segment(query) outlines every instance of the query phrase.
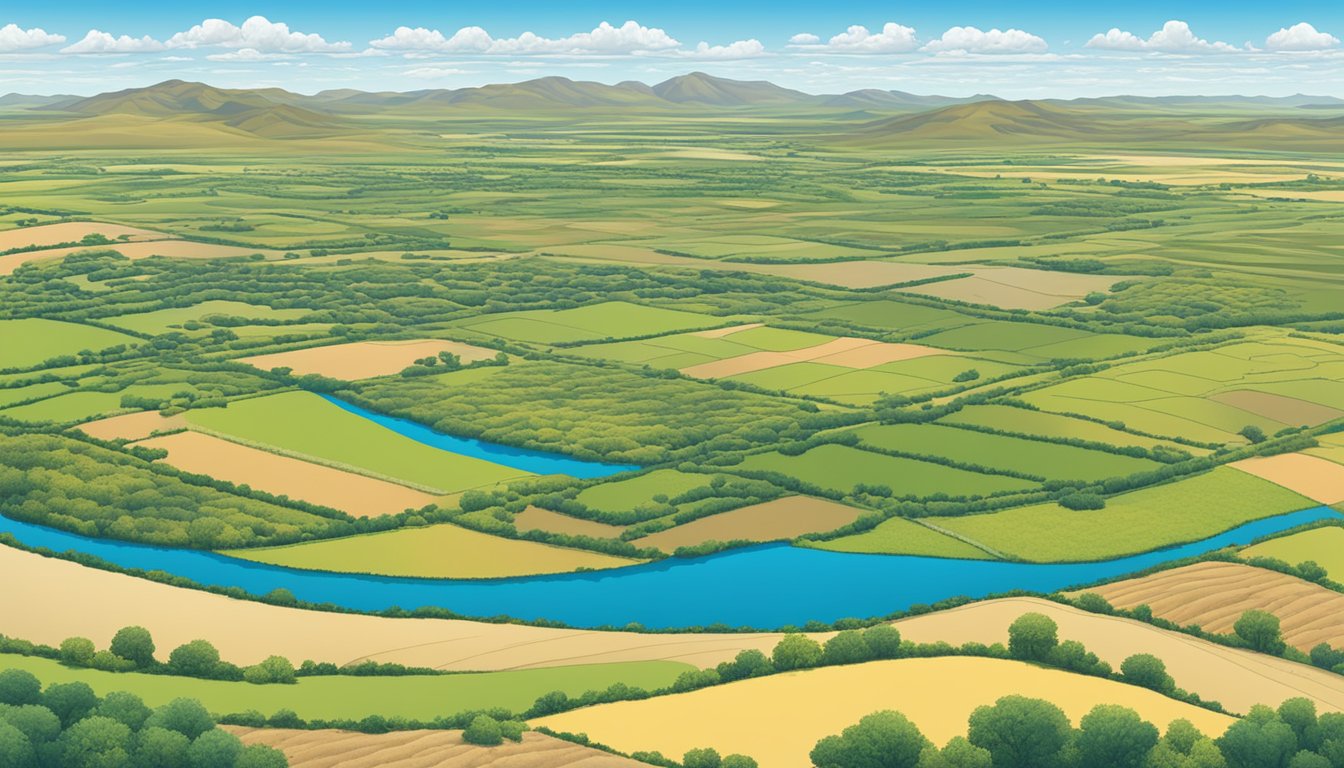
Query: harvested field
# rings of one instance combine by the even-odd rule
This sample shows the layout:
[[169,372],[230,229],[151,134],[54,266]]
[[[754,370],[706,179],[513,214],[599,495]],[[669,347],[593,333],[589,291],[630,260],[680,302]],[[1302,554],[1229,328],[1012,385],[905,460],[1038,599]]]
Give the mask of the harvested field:
[[1311,560],[1326,569],[1333,580],[1344,581],[1344,527],[1323,527],[1283,537],[1272,539],[1245,549],[1241,553],[1246,557],[1270,557],[1279,559],[1294,565]]
[[1156,573],[1145,577],[1112,583],[1079,591],[1096,593],[1117,607],[1128,609],[1146,603],[1157,616],[1184,626],[1197,625],[1208,631],[1223,634],[1231,633],[1235,621],[1248,609],[1268,610],[1280,619],[1285,641],[1304,652],[1322,642],[1344,648],[1344,595],[1286,574],[1236,563],[1204,562]]
[[357,517],[368,517],[399,513],[409,509],[418,509],[436,502],[438,497],[393,483],[313,463],[242,445],[217,437],[197,432],[186,431],[142,441],[138,445],[168,451],[166,463],[188,472],[210,476],[270,493],[337,509]]
[[1244,713],[1257,704],[1276,706],[1286,699],[1301,695],[1311,698],[1322,711],[1344,711],[1344,676],[1280,658],[1227,647],[1129,619],[1090,613],[1043,599],[1023,597],[986,601],[895,622],[905,638],[918,642],[946,641],[952,644],[1008,642],[1008,626],[1025,612],[1043,613],[1058,623],[1060,640],[1077,640],[1117,670],[1125,658],[1142,651],[1161,657],[1178,686],[1221,703],[1230,711]]
[[78,428],[92,437],[104,440],[115,440],[120,439],[133,441],[146,439],[156,432],[165,432],[185,428],[185,420],[179,416],[163,417],[157,410],[120,415],[82,424]]
[[1075,722],[1098,704],[1119,704],[1136,709],[1145,719],[1164,725],[1177,718],[1187,718],[1207,734],[1218,735],[1233,722],[1232,718],[1166,698],[1158,693],[1117,682],[1036,667],[1020,662],[979,658],[933,658],[886,661],[815,669],[741,681],[684,694],[595,706],[531,721],[559,731],[579,732],[622,751],[657,750],[666,755],[680,755],[690,748],[712,746],[722,753],[743,753],[772,768],[808,767],[808,753],[820,738],[841,731],[876,710],[902,710],[930,740],[940,744],[965,733],[969,713],[1004,696],[1026,693],[1058,704]]
[[101,235],[110,240],[117,240],[124,237],[127,241],[140,241],[164,239],[172,236],[149,230],[121,225],[96,222],[65,222],[59,223],[0,231],[0,251],[33,246],[52,246],[61,244],[78,242],[88,235]]
[[514,517],[514,524],[517,531],[539,530],[561,534],[591,536],[597,538],[617,538],[624,529],[623,526],[612,525],[578,518],[533,506],[528,506],[525,510]]
[[1011,309],[1045,310],[1079,299],[1092,292],[1104,292],[1124,278],[1110,275],[1100,276],[1006,267],[1000,268],[987,267],[966,270],[974,273],[970,277],[896,289],[905,292]]
[[789,351],[760,351],[681,369],[682,374],[698,378],[724,378],[801,362],[812,362],[854,369],[865,369],[892,362],[914,359],[931,355],[954,354],[941,349],[915,344],[888,343],[851,337],[842,337],[818,345]]
[[1275,421],[1294,426],[1314,426],[1343,417],[1344,411],[1316,403],[1291,397],[1264,392],[1248,390],[1236,390],[1213,395],[1209,399],[1238,408]]
[[669,553],[680,547],[692,546],[709,541],[768,541],[793,538],[806,533],[830,531],[852,522],[866,511],[827,500],[806,496],[791,496],[737,509],[700,519],[634,540],[635,546],[656,548]]
[[1230,464],[1234,468],[1277,484],[1323,504],[1333,504],[1344,502],[1344,467],[1326,459],[1300,453],[1292,453],[1241,460]]
[[495,357],[498,351],[473,345],[445,340],[414,340],[410,341],[378,342],[367,341],[324,346],[244,358],[238,360],[264,370],[280,367],[291,368],[295,375],[315,374],[342,380],[354,380],[396,374],[408,367],[416,360],[446,352],[456,355],[466,364]]
[[[22,574],[26,588],[0,590],[0,615],[5,617],[4,634],[55,646],[69,636],[86,636],[102,648],[122,626],[139,625],[150,629],[159,648],[170,649],[196,638],[208,638],[229,662],[252,665],[275,653],[294,660],[311,659],[344,665],[366,660],[456,671],[517,669],[576,664],[655,660],[680,661],[704,668],[732,658],[742,649],[771,650],[779,634],[648,634],[561,629],[452,620],[395,618],[304,610],[235,599],[197,590],[179,588],[0,546],[0,573]],[[49,610],[52,605],[63,605],[62,611]]]
[[279,749],[285,753],[292,768],[647,768],[647,764],[534,732],[527,732],[520,743],[508,741],[497,747],[482,747],[465,743],[460,731],[426,730],[375,734],[330,730],[259,729],[223,726],[248,745],[261,744]]
[[699,260],[687,259],[687,265],[702,269],[724,269],[765,274],[830,285],[846,288],[872,288],[961,274],[967,271],[956,267],[877,261],[853,261],[817,264],[756,264],[727,262],[719,263],[712,262],[701,266]]
[[752,329],[762,327],[764,323],[749,323],[745,324],[697,332],[690,334],[698,337],[715,339],[725,337],[738,332]]

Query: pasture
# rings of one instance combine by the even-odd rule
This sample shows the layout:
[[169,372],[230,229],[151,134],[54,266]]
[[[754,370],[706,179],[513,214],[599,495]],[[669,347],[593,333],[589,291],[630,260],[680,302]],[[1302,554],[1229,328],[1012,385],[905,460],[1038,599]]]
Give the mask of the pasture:
[[1275,558],[1295,565],[1311,560],[1326,569],[1330,577],[1336,581],[1344,579],[1344,527],[1328,526],[1269,540],[1243,549],[1241,554],[1246,557],[1266,557]]
[[696,313],[616,301],[562,310],[540,310],[481,315],[454,324],[458,327],[491,336],[532,343],[549,344],[646,336],[696,328],[705,328],[723,325],[722,319]]
[[6,340],[0,348],[0,369],[29,369],[50,360],[76,355],[83,351],[98,352],[115,346],[139,344],[140,340],[118,332],[81,324],[38,318],[0,320],[0,336]]
[[691,547],[707,542],[753,541],[757,542],[793,539],[807,533],[829,531],[851,523],[863,514],[863,510],[819,498],[804,496],[788,496],[711,515],[633,540],[634,545],[672,552],[681,547]]
[[207,332],[213,327],[226,327],[252,324],[247,321],[267,321],[277,323],[286,323],[298,320],[309,314],[309,309],[280,309],[227,300],[211,300],[189,306],[172,308],[101,318],[101,322],[145,335],[157,335],[172,332]]
[[[943,424],[979,426],[999,431],[1031,437],[1075,439],[1123,447],[1138,447],[1150,449],[1159,446],[1173,448],[1178,447],[1173,443],[1124,431],[1104,424],[1068,416],[1006,405],[988,404],[967,406],[938,420]],[[1181,445],[1182,450],[1199,451]]]
[[797,456],[771,452],[751,455],[735,467],[738,471],[779,473],[818,487],[849,493],[858,484],[889,486],[896,497],[920,497],[940,493],[959,496],[975,496],[1030,488],[1033,482],[1001,475],[991,475],[913,459],[884,455],[844,445],[824,444]]
[[884,521],[870,530],[826,541],[804,542],[805,546],[832,551],[874,554],[905,555],[967,559],[988,559],[992,556],[982,549],[905,518],[894,517]]

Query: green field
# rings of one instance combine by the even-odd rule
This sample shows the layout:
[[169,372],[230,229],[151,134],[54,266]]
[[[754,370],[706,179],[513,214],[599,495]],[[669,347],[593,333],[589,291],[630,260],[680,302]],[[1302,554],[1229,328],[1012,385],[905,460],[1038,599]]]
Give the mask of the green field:
[[1105,510],[1073,511],[1053,503],[1016,508],[992,514],[959,517],[931,518],[931,522],[1013,557],[1035,562],[1064,562],[1108,559],[1206,538],[1250,521],[1314,506],[1310,499],[1233,469],[1220,468],[1198,476],[1109,498]]
[[539,310],[480,316],[458,323],[459,327],[482,333],[514,340],[546,344],[644,336],[695,328],[709,328],[725,324],[721,319],[693,313],[621,302],[609,302],[565,310]]
[[272,447],[282,452],[302,455],[446,492],[475,488],[527,476],[526,472],[430,447],[399,435],[309,393],[290,392],[272,396],[235,401],[226,408],[192,410],[187,417],[192,424],[250,442]]
[[963,559],[991,559],[990,555],[983,550],[952,537],[942,534],[916,522],[897,517],[886,520],[872,530],[827,541],[804,543],[808,547],[830,551],[875,554],[907,555]]
[[1341,581],[1344,577],[1344,527],[1324,527],[1269,540],[1243,549],[1242,557],[1269,557],[1285,561],[1294,566],[1306,561],[1313,561],[1325,568],[1332,580]]
[[0,319],[0,337],[5,341],[0,347],[0,369],[26,369],[55,358],[77,354],[85,350],[96,352],[115,346],[139,343],[139,339],[113,331],[74,323],[38,318]]
[[842,445],[827,444],[814,448],[799,456],[789,456],[774,452],[751,455],[735,468],[747,472],[777,472],[832,491],[850,492],[856,484],[883,485],[890,487],[896,497],[918,497],[941,493],[969,496],[1024,489],[1033,486],[1032,482],[1004,476],[978,473],[919,460],[889,456]]
[[1071,439],[1115,445],[1148,448],[1159,446],[1176,447],[1173,443],[1122,431],[1099,423],[1057,414],[1004,405],[971,405],[941,419],[940,423],[979,426],[1022,435]]
[[597,511],[622,512],[654,501],[658,497],[673,498],[694,488],[706,485],[710,481],[710,476],[683,473],[668,469],[654,471],[629,479],[603,483],[586,488],[577,495],[576,500]]
[[[212,300],[189,306],[102,318],[103,323],[150,335],[161,334],[176,330],[186,332],[194,330],[183,326],[194,323],[206,326],[195,330],[206,331],[210,325],[209,320],[218,317],[248,320],[293,321],[309,313],[307,309],[276,309],[234,301]],[[238,323],[230,321],[229,326],[237,327]],[[274,329],[277,333],[283,330]]]
[[196,698],[217,716],[254,710],[269,715],[285,708],[305,719],[361,719],[369,715],[425,720],[469,710],[499,707],[515,711],[525,711],[539,696],[559,689],[575,697],[589,690],[602,690],[617,682],[648,689],[666,686],[691,666],[675,662],[656,661],[603,664],[496,672],[424,676],[380,677],[333,676],[304,677],[292,685],[265,685],[135,673],[112,673],[68,667],[48,659],[0,653],[0,667],[29,670],[45,684],[81,681],[90,685],[99,696],[122,689],[140,696],[151,708],[180,697]]

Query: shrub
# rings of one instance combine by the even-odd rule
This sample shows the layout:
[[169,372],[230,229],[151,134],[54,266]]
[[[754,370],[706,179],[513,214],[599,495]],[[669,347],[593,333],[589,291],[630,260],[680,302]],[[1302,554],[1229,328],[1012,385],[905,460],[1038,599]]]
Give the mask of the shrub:
[[503,733],[499,721],[492,717],[483,714],[475,717],[463,732],[463,740],[468,743],[483,746],[499,746],[503,740]]
[[96,648],[91,640],[81,637],[71,637],[63,641],[59,647],[60,659],[67,664],[86,667],[90,665],[96,652]]
[[1247,610],[1234,624],[1234,634],[1252,649],[1266,654],[1281,655],[1286,647],[1282,638],[1279,618],[1265,611],[1257,610]]
[[129,660],[139,667],[148,667],[154,664],[155,645],[148,630],[139,626],[128,626],[118,631],[114,636],[109,647],[111,653],[121,658]]
[[1063,496],[1058,500],[1059,504],[1067,509],[1078,511],[1100,510],[1105,508],[1105,498],[1096,493],[1086,492],[1075,492]]
[[1037,768],[1056,764],[1071,737],[1072,730],[1067,716],[1056,706],[1046,701],[1019,696],[1008,696],[1000,699],[992,706],[983,706],[976,709],[969,718],[968,742],[991,753],[994,768]]
[[26,671],[14,669],[8,669],[0,672],[0,704],[20,705],[35,704],[39,703],[41,695],[41,683],[35,676]]
[[1051,618],[1039,613],[1027,613],[1018,618],[1009,626],[1009,653],[1012,658],[1029,661],[1046,661],[1054,648],[1058,645],[1057,625]]
[[722,764],[722,759],[719,753],[714,748],[699,748],[688,750],[684,755],[682,761],[683,768],[720,768]]
[[249,683],[260,684],[274,683],[287,684],[292,684],[296,682],[296,674],[292,663],[287,659],[281,656],[270,656],[261,663],[244,669],[243,679]]
[[874,659],[890,659],[899,658],[902,654],[902,636],[897,628],[889,624],[878,624],[863,631],[863,638],[869,649]]
[[168,664],[169,668],[176,674],[199,677],[208,677],[212,675],[220,663],[220,656],[218,651],[210,642],[203,640],[193,640],[178,647],[170,653]]
[[782,671],[815,667],[821,662],[823,655],[823,650],[817,642],[801,634],[789,633],[773,649],[771,658],[775,668]]
[[1159,658],[1150,654],[1135,654],[1125,659],[1121,665],[1121,678],[1126,682],[1156,691],[1160,693],[1169,694],[1175,690],[1175,683],[1172,677],[1166,671],[1165,663]]
[[916,768],[923,752],[930,744],[914,724],[900,713],[888,710],[870,714],[837,735],[827,736],[817,743],[810,754],[813,765],[819,768]]
[[848,664],[864,662],[873,659],[873,654],[864,637],[863,633],[857,630],[846,630],[838,633],[826,642],[823,649],[823,661],[827,664]]

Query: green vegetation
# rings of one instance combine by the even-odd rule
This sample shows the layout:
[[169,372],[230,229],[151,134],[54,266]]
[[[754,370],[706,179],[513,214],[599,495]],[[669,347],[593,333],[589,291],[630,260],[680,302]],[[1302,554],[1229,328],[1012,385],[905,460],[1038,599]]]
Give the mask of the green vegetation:
[[896,497],[921,497],[940,493],[961,496],[974,496],[1029,488],[1032,482],[1006,476],[990,475],[929,462],[880,454],[844,445],[826,444],[796,456],[786,455],[776,452],[752,455],[735,468],[741,471],[783,475],[814,487],[847,493],[857,485],[881,483],[887,485]]
[[835,551],[881,554],[896,554],[969,559],[989,559],[990,555],[986,551],[907,519],[896,517],[884,521],[869,531],[826,541],[802,542],[806,546]]
[[1272,558],[1294,565],[1312,561],[1325,570],[1330,579],[1337,581],[1344,579],[1344,528],[1331,526],[1313,529],[1269,540],[1244,549],[1241,554],[1248,558]]
[[6,340],[0,354],[0,370],[22,370],[45,364],[53,366],[74,364],[78,358],[87,358],[89,353],[105,352],[138,344],[138,339],[110,330],[67,322],[35,318],[0,320],[0,336]]

